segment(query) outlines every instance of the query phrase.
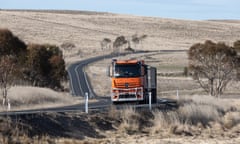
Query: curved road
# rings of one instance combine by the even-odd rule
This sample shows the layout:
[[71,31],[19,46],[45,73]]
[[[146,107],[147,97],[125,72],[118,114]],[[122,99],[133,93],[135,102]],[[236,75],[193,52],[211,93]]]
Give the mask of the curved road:
[[[87,75],[84,70],[84,67],[91,63],[101,60],[105,58],[112,58],[118,56],[122,56],[130,53],[122,53],[118,55],[110,55],[112,54],[100,56],[91,58],[81,61],[75,63],[71,65],[68,69],[68,73],[70,82],[71,94],[74,96],[85,96],[85,93],[88,93],[90,98],[92,97],[96,97],[96,95],[93,91]],[[162,50],[160,51],[155,51],[158,52],[164,53],[173,52],[181,52],[185,50]],[[152,52],[154,51],[138,51],[134,53],[145,53]]]
[[71,94],[74,96],[85,96],[85,93],[88,93],[90,97],[96,97],[96,95],[92,90],[91,84],[89,83],[89,79],[87,75],[84,70],[84,67],[93,62],[101,60],[105,58],[111,58],[115,56],[113,55],[102,55],[104,56],[100,56],[91,58],[81,61],[75,63],[71,65],[68,69],[69,78],[70,82]]
[[[99,56],[91,58],[81,61],[75,63],[69,66],[68,71],[70,83],[71,92],[73,96],[85,96],[85,92],[89,93],[90,98],[93,97],[97,97],[97,96],[93,91],[87,75],[84,70],[84,67],[91,63],[101,60],[105,58],[112,58],[117,56],[115,55],[102,55],[104,56]],[[8,114],[9,115],[24,114],[28,114],[46,112],[62,112],[84,110],[84,104],[76,104],[76,105],[61,107],[51,108],[32,110],[15,111],[5,112],[0,112],[0,116]],[[92,109],[102,109],[110,106],[110,97],[109,99],[103,98],[104,99],[99,99],[99,102],[89,103],[89,108]],[[166,99],[159,99],[157,105],[160,104],[164,104],[175,105],[176,103],[175,101]],[[142,53],[145,51],[140,51],[138,52],[134,52],[137,53]],[[129,54],[127,53],[122,53],[121,56],[124,55]],[[140,104],[139,106],[135,106],[138,107],[142,107]],[[163,52],[170,52],[168,51],[162,51]],[[158,52],[162,52],[160,51],[158,51]]]

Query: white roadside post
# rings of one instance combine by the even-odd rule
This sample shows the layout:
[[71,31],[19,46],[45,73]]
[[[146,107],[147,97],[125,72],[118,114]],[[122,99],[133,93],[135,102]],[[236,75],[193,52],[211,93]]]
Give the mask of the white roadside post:
[[88,113],[88,93],[86,91],[85,96],[85,112]]
[[150,76],[151,72],[150,68],[149,66],[147,72],[148,70],[147,74],[148,72],[147,81],[148,85],[148,89],[149,93],[148,91],[149,97],[148,101],[149,99],[149,109],[151,112],[152,108],[151,103],[152,99],[151,101],[152,97],[151,88],[152,88],[151,81],[151,74]]
[[10,111],[11,110],[11,106],[10,99],[8,99],[8,105],[7,110]]
[[179,100],[179,92],[177,88],[177,100]]
[[152,100],[151,92],[149,92],[149,109],[151,112],[152,108],[152,103],[151,100],[152,102],[151,98]]

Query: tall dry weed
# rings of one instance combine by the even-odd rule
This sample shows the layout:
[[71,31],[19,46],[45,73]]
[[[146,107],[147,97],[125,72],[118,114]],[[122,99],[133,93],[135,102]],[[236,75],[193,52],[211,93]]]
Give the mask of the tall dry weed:
[[240,112],[238,111],[234,112],[230,112],[225,115],[224,116],[222,120],[223,123],[225,127],[231,129],[229,128],[233,128],[235,126],[240,125]]
[[154,111],[153,113],[154,117],[154,120],[153,118],[152,122],[154,126],[153,125],[152,132],[155,133],[159,133],[163,130],[168,129],[172,126],[170,125],[179,125],[180,123],[179,117],[177,113],[175,112],[168,112]]
[[215,107],[211,105],[197,104],[192,103],[192,104],[185,105],[177,110],[177,112],[179,115],[180,120],[185,122],[186,121],[187,121],[192,124],[195,125],[199,123],[200,123],[205,126],[211,121],[219,121],[220,117],[220,115],[218,111]]
[[139,124],[140,124],[139,120],[140,116],[138,112],[136,112],[136,110],[132,107],[128,107],[126,108],[122,110],[121,109],[120,115],[122,122],[119,127],[119,131],[125,133],[132,134],[138,132],[139,128]]
[[193,103],[204,105],[210,105],[214,107],[220,112],[225,113],[229,111],[231,111],[237,108],[234,108],[236,107],[230,104],[232,103],[229,103],[229,101],[222,99],[211,96],[203,95],[199,96],[201,95],[194,95],[193,97],[192,95],[191,101],[192,99]]
[[202,129],[212,127],[216,127],[216,125],[220,126],[219,130],[222,130],[222,123],[224,127],[229,129],[240,125],[240,113],[234,105],[232,105],[225,100],[219,99],[213,97],[207,96],[195,96],[190,99],[181,99],[179,108],[175,111],[165,111],[167,112],[157,111],[153,112],[154,117],[152,121],[153,122],[152,133],[159,133],[164,131],[162,130],[169,130],[170,133],[177,134],[192,135],[192,133],[198,131],[198,129]]

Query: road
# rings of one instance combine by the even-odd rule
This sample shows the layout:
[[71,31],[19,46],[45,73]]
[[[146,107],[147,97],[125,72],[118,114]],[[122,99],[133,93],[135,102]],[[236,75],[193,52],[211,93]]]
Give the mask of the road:
[[[91,58],[81,61],[77,62],[73,64],[68,68],[68,72],[70,84],[71,94],[74,96],[85,96],[85,93],[88,93],[89,95],[89,97],[96,97],[97,95],[93,92],[92,87],[90,83],[89,79],[85,71],[84,72],[84,67],[91,63],[107,58],[112,58],[118,56],[122,56],[130,53],[120,53],[122,54],[114,55],[110,54],[101,56],[99,56]],[[137,53],[148,53],[145,51],[137,51],[139,52],[134,52]]]
[[90,97],[96,97],[96,94],[93,92],[92,87],[89,81],[89,79],[85,71],[84,70],[85,66],[86,66],[91,63],[101,60],[105,58],[111,58],[115,56],[113,55],[102,55],[104,56],[99,56],[91,58],[81,61],[77,62],[73,64],[68,68],[68,72],[70,84],[71,94],[74,96],[85,96],[85,93],[88,93]]
[[[85,92],[89,94],[89,97],[96,97],[96,95],[93,91],[88,77],[84,70],[84,67],[91,63],[101,60],[105,58],[111,58],[116,57],[116,55],[114,55],[108,54],[110,55],[105,55],[91,58],[81,61],[75,63],[71,65],[68,69],[68,73],[70,82],[71,94],[74,96],[85,96]],[[162,50],[160,51],[154,51],[157,52],[165,53],[180,52],[185,52],[185,50]],[[134,53],[143,53],[154,52],[152,51],[139,51],[137,52]],[[129,54],[127,53],[122,53],[118,55],[119,56]]]
[[[89,79],[84,69],[88,64],[101,60],[105,58],[112,58],[116,56],[117,55],[102,55],[104,56],[99,56],[80,61],[73,64],[69,66],[68,71],[70,84],[71,94],[74,96],[85,96],[85,93],[89,93],[89,97],[94,97],[98,99],[96,100],[98,101],[93,103],[89,103],[89,109],[99,109],[109,107],[111,104],[110,98],[97,98],[97,95],[93,92]],[[48,112],[57,112],[78,111],[83,111],[85,107],[84,103],[82,104],[78,104],[70,106],[59,107],[53,108],[40,109],[30,110],[16,111],[4,112],[0,112],[0,115],[4,115],[9,114],[7,115],[27,114],[37,113]],[[172,104],[175,105],[176,103],[175,101],[166,99],[158,99],[157,105],[162,104],[163,104],[171,106]],[[140,52],[135,52],[138,53],[148,53],[143,51],[138,51]],[[123,53],[117,56],[125,55],[128,53]],[[139,106],[134,106],[137,107],[142,107],[142,105],[137,105]],[[172,52],[170,51],[162,51],[163,52]],[[157,51],[157,52],[161,52],[161,51]]]

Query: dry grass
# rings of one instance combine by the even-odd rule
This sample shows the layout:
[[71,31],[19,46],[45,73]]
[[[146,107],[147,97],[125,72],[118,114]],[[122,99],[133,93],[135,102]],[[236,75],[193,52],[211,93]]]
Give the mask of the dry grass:
[[[231,44],[234,41],[240,36],[239,31],[240,27],[238,21],[234,21],[230,23],[226,22],[210,21],[198,21],[178,20],[162,18],[143,17],[137,16],[110,14],[94,14],[90,15],[83,13],[76,14],[66,13],[35,12],[11,11],[2,11],[1,9],[0,14],[1,27],[7,28],[11,30],[24,41],[36,43],[48,43],[60,45],[66,42],[73,43],[76,47],[64,50],[66,60],[70,62],[78,60],[84,57],[84,58],[102,53],[100,49],[100,41],[104,38],[109,38],[113,41],[117,36],[122,35],[129,37],[137,33],[139,35],[144,34],[148,35],[147,39],[140,45],[136,49],[156,50],[167,49],[167,50],[172,49],[174,50],[179,49],[188,49],[193,44],[197,42],[201,42],[207,39],[210,39],[214,41],[224,41]],[[105,53],[109,53],[110,51],[106,49]],[[80,57],[80,53],[85,53]]]
[[190,99],[180,99],[180,105],[179,109],[173,112],[171,111],[164,112],[158,111],[154,112],[154,117],[153,121],[154,125],[152,129],[152,133],[157,133],[161,132],[165,129],[168,129],[171,133],[175,134],[182,135],[182,134],[191,136],[197,133],[201,132],[202,129],[212,128],[213,129],[221,129],[222,133],[224,128],[231,129],[238,126],[240,123],[240,109],[235,105],[230,103],[232,100],[223,100],[208,96],[195,96]]
[[[143,17],[123,15],[101,14],[85,15],[87,14],[66,14],[35,12],[5,11],[0,10],[0,27],[9,29],[15,34],[28,43],[49,43],[59,45],[68,42],[74,44],[75,47],[63,49],[64,57],[68,65],[79,60],[98,55],[106,54],[111,52],[111,50],[106,50],[102,51],[100,48],[100,41],[104,38],[109,38],[113,41],[118,35],[123,35],[129,37],[135,33],[148,35],[147,39],[136,49],[153,50],[184,50],[189,48],[192,44],[209,39],[216,41],[223,41],[231,45],[233,41],[238,40],[240,36],[239,29],[240,31],[239,21],[233,21],[230,23],[226,21],[193,21]],[[176,98],[176,90],[179,89],[180,99],[180,106],[178,110],[174,112],[170,111],[157,111],[153,113],[154,118],[150,123],[154,125],[149,127],[148,131],[156,136],[151,137],[144,135],[135,135],[127,136],[122,133],[136,133],[142,124],[139,120],[144,116],[140,114],[132,108],[128,108],[120,112],[113,108],[110,117],[122,123],[118,125],[119,139],[113,134],[107,135],[113,139],[99,140],[86,140],[82,141],[65,139],[57,141],[47,136],[40,139],[40,143],[115,143],[140,143],[144,142],[149,143],[186,143],[218,143],[221,138],[225,136],[227,140],[220,141],[224,143],[239,143],[240,139],[231,139],[239,136],[240,123],[239,125],[240,102],[235,99],[226,99],[222,100],[216,99],[206,96],[202,96],[203,92],[195,82],[188,78],[182,77],[176,77],[174,74],[181,72],[188,63],[186,53],[182,52],[176,52],[172,53],[162,53],[150,55],[145,54],[139,55],[133,55],[121,58],[131,58],[144,59],[149,64],[158,68],[158,95],[161,97],[171,97]],[[46,106],[53,106],[65,104],[72,104],[77,101],[67,94],[63,94],[52,91],[48,89],[25,87],[16,87],[10,90],[9,96],[13,108],[42,108]],[[92,83],[101,83],[101,85],[93,85],[96,93],[102,96],[109,96],[109,90],[110,80],[105,76],[106,72],[106,67],[110,62],[110,60],[105,60],[94,64],[87,68],[87,72],[92,79]],[[229,85],[227,89],[228,93],[239,98],[239,83],[234,82]],[[190,136],[207,135],[195,141],[191,138],[175,138],[176,135],[186,135]],[[26,141],[22,143],[39,143],[38,138],[33,141],[22,136]],[[173,77],[166,76],[169,73],[173,74]],[[158,136],[166,134],[165,137]],[[159,140],[159,137],[164,139]],[[188,142],[184,140],[188,139]]]
[[[165,110],[156,110],[152,112],[152,117],[147,116],[142,110],[138,110],[128,107],[126,109],[118,110],[113,107],[109,112],[110,117],[120,120],[120,124],[117,128],[117,133],[114,133],[114,137],[105,139],[105,142],[113,142],[126,143],[126,138],[129,139],[128,143],[138,143],[144,140],[145,142],[152,143],[160,142],[163,143],[173,143],[178,141],[180,143],[194,143],[198,142],[203,143],[219,143],[220,141],[224,144],[229,142],[235,144],[240,142],[239,136],[240,130],[240,110],[235,103],[232,103],[232,99],[219,99],[209,96],[200,95],[196,95],[191,97],[187,96],[179,100],[179,109],[173,111]],[[147,119],[147,121],[143,122],[142,119]],[[238,99],[238,104],[240,102]],[[148,112],[149,115],[151,112]]]
[[[76,103],[80,102],[80,98],[77,99],[66,93],[57,92],[50,89],[45,88],[31,87],[25,86],[27,87],[21,86],[15,86],[17,87],[13,87],[9,90],[9,94],[8,98],[10,99],[11,106],[11,110],[30,109],[43,108],[54,107],[59,106],[76,104]],[[0,109],[2,110],[2,106]]]
[[139,113],[137,113],[135,109],[131,107],[127,107],[129,108],[126,108],[120,112],[120,117],[122,121],[120,125],[118,130],[122,133],[133,134],[139,131],[139,124],[140,126],[139,117],[140,117]]
[[[237,127],[239,128],[240,124],[240,111],[235,111],[237,112],[230,112],[224,115],[224,118],[223,116],[222,121],[225,127],[230,129],[236,126]],[[240,129],[239,130],[240,132]]]

